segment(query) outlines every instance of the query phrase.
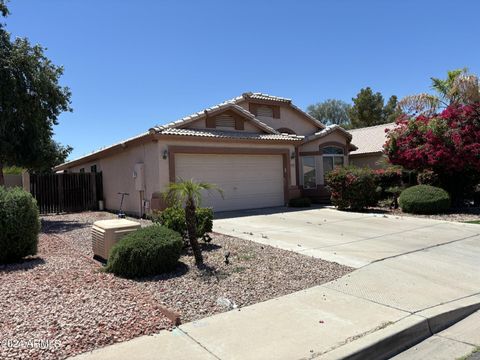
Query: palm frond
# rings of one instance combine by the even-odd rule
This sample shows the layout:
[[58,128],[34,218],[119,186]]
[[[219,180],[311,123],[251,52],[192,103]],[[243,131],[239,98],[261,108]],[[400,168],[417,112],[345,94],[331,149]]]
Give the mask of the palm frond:
[[453,83],[449,94],[451,97],[456,99],[456,102],[465,104],[472,103],[480,101],[480,95],[479,80],[477,76],[473,75],[465,74],[460,75],[462,76],[457,77]]
[[435,114],[438,110],[441,104],[441,100],[437,97],[431,94],[421,93],[422,94],[410,95],[405,97],[400,100],[397,105],[400,110],[404,113],[411,116],[423,115],[428,116]]

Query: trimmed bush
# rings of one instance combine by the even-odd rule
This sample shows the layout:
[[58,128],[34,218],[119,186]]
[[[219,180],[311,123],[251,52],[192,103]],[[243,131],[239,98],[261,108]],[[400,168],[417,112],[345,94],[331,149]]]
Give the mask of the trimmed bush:
[[370,206],[376,205],[377,201],[376,185],[374,176],[371,170],[366,168],[348,167],[338,167],[326,175],[327,185],[331,192],[331,202],[341,210],[349,209],[357,211],[361,211]]
[[37,254],[38,236],[40,229],[39,213],[35,199],[27,192],[19,188],[6,189],[0,185],[0,263],[9,263],[18,261],[27,256]]
[[289,207],[299,208],[306,207],[310,207],[311,205],[311,199],[306,197],[302,197],[300,198],[290,199],[289,202]]
[[406,189],[402,192],[399,198],[399,203],[402,211],[409,213],[420,214],[436,214],[446,212],[450,207],[450,196],[446,191],[440,188],[427,185],[417,185]]
[[[185,211],[182,207],[174,206],[164,210],[160,213],[156,213],[152,218],[152,221],[157,222],[168,228],[180,233],[185,240],[188,238],[185,215]],[[197,228],[197,237],[208,241],[209,239],[206,233],[212,232],[213,224],[213,208],[196,208]]]
[[121,277],[132,278],[154,275],[174,270],[178,262],[183,245],[182,236],[176,232],[163,226],[155,224],[151,226],[139,229],[126,235],[117,243],[112,247],[105,270]]

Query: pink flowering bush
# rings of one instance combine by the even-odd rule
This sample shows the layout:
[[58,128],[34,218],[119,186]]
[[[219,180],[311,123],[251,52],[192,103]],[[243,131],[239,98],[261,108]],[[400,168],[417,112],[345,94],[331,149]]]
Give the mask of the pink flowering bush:
[[375,178],[371,170],[367,169],[352,167],[339,167],[327,174],[326,179],[327,186],[331,193],[331,200],[333,204],[342,210],[348,209],[356,211],[361,211],[368,207],[376,205],[377,199],[376,186]]
[[395,128],[388,133],[387,140],[384,146],[384,150],[392,164],[400,165],[407,169],[423,172],[428,169],[437,175],[440,186],[449,191],[452,196],[456,197],[468,194],[479,181],[480,177],[480,103],[467,105],[449,106],[441,114],[428,117],[420,116],[414,118],[402,117],[397,119]]

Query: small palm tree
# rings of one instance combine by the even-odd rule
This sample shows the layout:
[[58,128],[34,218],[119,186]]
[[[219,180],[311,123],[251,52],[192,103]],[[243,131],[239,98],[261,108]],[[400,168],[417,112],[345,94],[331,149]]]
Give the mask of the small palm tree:
[[196,208],[201,205],[202,195],[202,191],[206,190],[210,192],[214,190],[218,191],[223,199],[223,191],[219,188],[216,185],[204,182],[195,182],[193,179],[189,180],[184,180],[179,178],[177,182],[169,184],[167,189],[164,194],[165,199],[170,206],[184,204],[186,225],[189,241],[195,258],[195,262],[198,266],[203,264],[203,258],[197,237]]

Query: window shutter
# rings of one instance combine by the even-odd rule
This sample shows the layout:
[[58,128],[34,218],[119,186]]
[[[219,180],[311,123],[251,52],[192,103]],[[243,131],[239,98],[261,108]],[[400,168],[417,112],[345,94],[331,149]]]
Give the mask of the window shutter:
[[275,118],[279,119],[280,117],[280,107],[278,106],[274,106],[272,107],[273,111],[273,118]]
[[213,117],[207,117],[206,120],[206,127],[209,128],[215,128],[216,126],[215,118]]
[[220,114],[222,115],[218,115],[215,119],[215,125],[218,129],[218,127],[229,128],[235,128],[236,126],[235,120],[233,117],[233,116],[226,114]]
[[259,106],[257,110],[257,116],[269,117],[273,118],[273,111],[272,107],[268,106]]
[[236,118],[235,121],[235,129],[238,130],[244,130],[244,119],[240,118]]

